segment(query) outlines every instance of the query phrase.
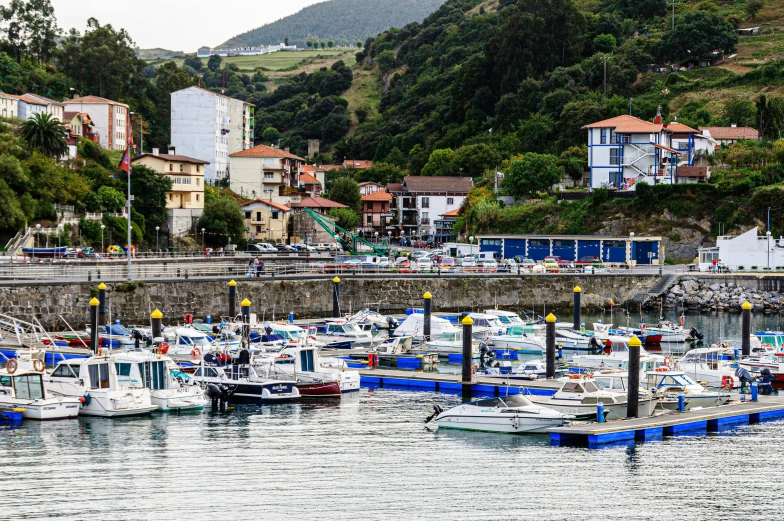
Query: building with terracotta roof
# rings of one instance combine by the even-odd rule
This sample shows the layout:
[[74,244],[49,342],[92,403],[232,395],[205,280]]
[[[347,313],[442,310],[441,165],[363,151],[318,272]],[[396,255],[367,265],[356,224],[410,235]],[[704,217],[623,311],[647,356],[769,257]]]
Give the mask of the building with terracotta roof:
[[172,187],[166,196],[168,220],[168,230],[170,235],[176,237],[187,235],[194,230],[198,219],[203,215],[204,203],[204,175],[207,162],[202,160],[181,155],[159,153],[158,149],[153,149],[153,153],[146,153],[132,158],[132,166],[143,165],[168,177],[172,182]]
[[696,131],[680,124],[674,124],[678,134],[685,137],[674,145],[681,148],[675,149],[672,141],[673,131],[663,124],[661,115],[657,115],[652,123],[630,115],[622,115],[587,125],[583,128],[588,131],[588,164],[590,172],[590,187],[595,188],[607,187],[622,190],[634,190],[637,183],[643,182],[652,185],[663,182],[673,184],[677,182],[679,161],[688,166],[694,158],[694,142],[693,137]]
[[306,171],[303,171],[299,176],[299,186],[304,189],[307,193],[317,196],[321,194],[322,190],[322,184],[313,174]]
[[750,127],[739,127],[733,124],[729,127],[700,127],[700,131],[705,134],[714,139],[720,145],[729,146],[737,141],[746,140],[759,140],[759,131]]
[[24,99],[28,99],[33,100],[39,103],[43,103],[46,107],[46,113],[50,114],[52,118],[61,121],[64,119],[64,103],[45,97],[39,94],[28,93],[21,97]]
[[346,169],[355,169],[359,170],[371,168],[373,166],[373,162],[369,160],[345,159],[341,166]]
[[387,236],[387,228],[391,221],[392,215],[390,212],[390,208],[393,196],[384,190],[378,190],[362,197],[362,216],[361,227],[366,236],[372,237],[376,232],[382,237]]
[[317,213],[326,214],[330,209],[337,208],[349,208],[345,205],[319,196],[314,196],[310,197],[306,197],[297,202],[293,202],[288,205],[292,210],[294,212],[302,212],[305,207],[312,211]]
[[288,234],[290,209],[287,205],[260,198],[240,205],[243,212],[246,230],[246,239],[250,241],[277,242],[285,242]]
[[125,150],[127,141],[127,123],[130,116],[128,105],[97,96],[85,96],[63,101],[64,111],[73,112],[89,113],[93,123],[93,132],[98,135],[98,144],[104,148],[111,150]]
[[33,118],[35,114],[47,114],[47,104],[29,95],[25,94],[17,97],[18,101],[18,118],[22,120],[27,120]]
[[452,236],[451,229],[449,232],[439,231],[436,225],[436,218],[447,212],[460,208],[469,191],[474,186],[471,177],[444,177],[406,176],[403,183],[389,183],[386,188],[393,197],[391,206],[392,220],[395,225],[393,236],[401,238],[410,237],[417,237],[439,243],[445,242]]
[[171,93],[171,142],[178,153],[209,162],[205,174],[205,181],[214,183],[229,177],[229,156],[233,153],[249,149],[253,146],[255,121],[254,105],[200,87],[192,86]]
[[246,197],[259,197],[269,200],[275,200],[281,203],[286,204],[306,195],[305,190],[299,187],[299,176],[305,160],[285,149],[264,145],[258,145],[249,149],[231,154],[229,158],[230,178],[230,187],[234,192]]
[[359,182],[360,191],[363,196],[369,195],[375,192],[380,191],[387,191],[383,184],[371,181],[365,181],[360,183]]
[[17,118],[19,113],[18,108],[18,97],[14,95],[3,93],[5,92],[0,91],[0,117],[7,118]]

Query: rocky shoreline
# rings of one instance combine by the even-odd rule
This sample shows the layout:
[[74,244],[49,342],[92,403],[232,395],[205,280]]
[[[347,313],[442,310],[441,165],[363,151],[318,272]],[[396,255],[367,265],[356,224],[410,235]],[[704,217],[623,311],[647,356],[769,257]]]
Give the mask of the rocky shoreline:
[[[701,281],[689,276],[684,276],[663,295],[663,307],[668,309],[677,308],[722,311],[739,311],[743,303],[747,301],[754,307],[754,311],[769,313],[779,313],[784,311],[784,297],[777,291],[764,291],[744,287],[732,282],[728,282],[720,280],[710,281]],[[648,301],[649,306],[655,307],[659,302]]]

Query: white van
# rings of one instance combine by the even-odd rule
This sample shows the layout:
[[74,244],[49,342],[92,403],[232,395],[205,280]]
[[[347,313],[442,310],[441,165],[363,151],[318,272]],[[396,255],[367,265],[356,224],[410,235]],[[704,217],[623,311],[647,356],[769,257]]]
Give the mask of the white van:
[[481,252],[473,255],[479,260],[493,260],[497,262],[500,260],[500,254],[497,252]]

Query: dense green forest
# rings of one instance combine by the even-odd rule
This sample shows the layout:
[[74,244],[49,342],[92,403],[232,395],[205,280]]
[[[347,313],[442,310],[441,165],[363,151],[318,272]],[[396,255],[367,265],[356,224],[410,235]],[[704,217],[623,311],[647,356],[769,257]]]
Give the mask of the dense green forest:
[[362,41],[392,27],[401,27],[413,22],[419,22],[439,7],[445,0],[330,0],[309,6],[294,14],[244,33],[237,35],[221,45],[221,48],[266,45],[273,45],[286,41],[301,48],[306,47],[306,41],[333,41],[338,45],[354,46],[358,41]]

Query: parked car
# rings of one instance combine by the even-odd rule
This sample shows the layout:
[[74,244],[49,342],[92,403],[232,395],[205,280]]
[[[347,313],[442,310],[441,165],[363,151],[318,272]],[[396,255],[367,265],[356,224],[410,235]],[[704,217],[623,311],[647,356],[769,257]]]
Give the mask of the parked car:
[[492,259],[481,258],[477,260],[477,266],[481,271],[490,272],[495,272],[498,268],[498,264],[496,260]]
[[328,243],[318,243],[314,245],[317,251],[329,251],[330,248]]
[[421,240],[417,240],[413,242],[413,247],[418,248],[426,248],[428,244],[426,241]]
[[536,261],[529,257],[524,257],[520,259],[519,264],[524,268],[528,268],[528,269],[532,268],[537,265]]
[[545,269],[550,270],[558,270],[560,266],[559,262],[559,258],[554,256],[549,256],[544,258],[542,264]]
[[253,254],[257,254],[264,253],[264,254],[271,253],[276,253],[277,249],[266,243],[249,243],[246,247],[245,251]]
[[433,263],[431,259],[427,257],[421,257],[416,260],[416,269],[419,271],[431,271],[433,268]]
[[298,250],[292,246],[284,244],[275,244],[274,246],[278,251],[283,252],[295,252]]
[[466,268],[476,268],[477,266],[477,260],[475,257],[471,256],[466,256],[461,259],[460,258],[460,263],[461,267]]
[[602,262],[600,258],[595,256],[583,256],[573,263],[577,266],[601,266]]
[[453,269],[456,265],[456,259],[453,257],[447,256],[443,256],[439,264],[442,269]]

